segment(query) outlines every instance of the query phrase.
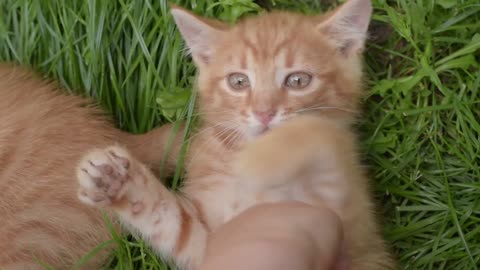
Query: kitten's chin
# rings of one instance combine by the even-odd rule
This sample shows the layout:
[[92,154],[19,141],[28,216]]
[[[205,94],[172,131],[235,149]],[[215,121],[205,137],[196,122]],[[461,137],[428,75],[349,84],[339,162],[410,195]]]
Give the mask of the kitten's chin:
[[248,140],[252,140],[264,134],[270,130],[272,129],[268,126],[263,126],[257,125],[259,126],[254,126],[249,128],[247,134]]

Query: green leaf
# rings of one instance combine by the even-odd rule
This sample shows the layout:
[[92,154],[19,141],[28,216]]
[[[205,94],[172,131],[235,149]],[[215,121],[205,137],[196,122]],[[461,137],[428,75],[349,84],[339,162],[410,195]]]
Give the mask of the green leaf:
[[451,60],[452,59],[468,54],[472,54],[477,51],[480,47],[480,34],[476,33],[472,38],[471,42],[461,49],[447,56],[436,62],[436,65],[440,65]]
[[157,94],[156,101],[163,116],[164,116],[171,122],[176,121],[182,114],[186,105],[187,105],[191,95],[191,91],[188,89],[177,87],[170,91],[162,91]]
[[441,6],[445,9],[448,9],[453,7],[457,4],[457,0],[438,0],[436,1],[435,2],[435,3]]
[[394,149],[396,145],[396,141],[395,137],[391,135],[387,135],[383,133],[379,133],[375,139],[371,144],[372,150],[379,154],[383,154],[390,150]]
[[371,88],[371,93],[376,94],[377,94],[383,97],[393,88],[396,83],[396,81],[394,80],[382,80],[377,83]]
[[451,60],[440,65],[436,68],[435,67],[435,72],[440,73],[447,70],[460,69],[467,69],[472,66],[477,67],[478,67],[478,63],[475,58],[472,54],[468,54],[461,57],[454,59]]
[[425,76],[426,75],[424,71],[420,69],[415,75],[411,76],[400,78],[395,81],[394,90],[394,91],[398,92],[402,92],[405,95],[410,92],[412,88],[416,86]]

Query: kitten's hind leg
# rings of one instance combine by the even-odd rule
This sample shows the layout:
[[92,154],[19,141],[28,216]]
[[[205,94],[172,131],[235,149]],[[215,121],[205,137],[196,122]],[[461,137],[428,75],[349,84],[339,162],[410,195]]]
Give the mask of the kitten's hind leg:
[[189,207],[189,204],[165,188],[146,167],[131,156],[124,148],[115,146],[104,149],[96,149],[86,155],[77,168],[77,176],[79,184],[78,197],[84,203],[97,207],[107,207],[114,210],[120,217],[121,221],[129,228],[139,233],[162,256],[174,259],[178,264],[186,269],[194,269],[198,266],[202,259],[207,237],[207,229],[199,220],[193,208]]

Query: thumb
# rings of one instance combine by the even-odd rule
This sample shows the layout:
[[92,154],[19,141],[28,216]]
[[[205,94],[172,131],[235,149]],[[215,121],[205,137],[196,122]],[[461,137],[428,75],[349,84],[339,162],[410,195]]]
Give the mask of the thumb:
[[310,270],[329,270],[336,269],[336,265],[343,260],[339,255],[342,238],[341,220],[330,210],[324,207],[315,207],[299,202],[283,202],[259,205],[248,209],[222,226],[211,235],[202,269],[214,270],[219,269],[250,269],[254,270],[259,269],[265,270],[272,269],[278,270],[287,269]]

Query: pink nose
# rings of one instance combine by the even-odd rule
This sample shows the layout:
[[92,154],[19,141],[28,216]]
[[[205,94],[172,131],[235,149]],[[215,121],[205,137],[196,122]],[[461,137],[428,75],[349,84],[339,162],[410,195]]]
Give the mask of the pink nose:
[[254,114],[257,119],[264,125],[268,125],[275,116],[277,112],[275,111],[277,110],[270,110],[266,111],[254,111]]

